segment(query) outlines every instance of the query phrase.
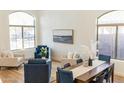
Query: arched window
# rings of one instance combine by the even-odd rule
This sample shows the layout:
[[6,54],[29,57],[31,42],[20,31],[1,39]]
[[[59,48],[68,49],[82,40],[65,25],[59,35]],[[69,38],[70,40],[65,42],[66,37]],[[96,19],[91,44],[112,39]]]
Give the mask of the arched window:
[[21,49],[30,48],[34,47],[35,39],[35,30],[34,32],[35,28],[35,22],[34,17],[26,13],[22,12],[16,12],[9,15],[9,23],[10,39],[10,49],[12,50]]
[[118,59],[124,59],[124,11],[113,11],[108,13],[107,13],[103,15],[98,18],[98,25],[97,23],[98,31],[98,43],[99,41],[98,46],[99,54],[102,54],[109,55],[113,58]]

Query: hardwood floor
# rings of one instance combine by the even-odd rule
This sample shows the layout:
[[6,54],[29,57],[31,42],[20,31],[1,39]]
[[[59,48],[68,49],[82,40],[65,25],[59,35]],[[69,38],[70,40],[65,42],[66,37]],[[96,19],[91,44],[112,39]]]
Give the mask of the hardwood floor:
[[[24,74],[23,67],[22,65],[18,70],[15,68],[9,68],[1,70],[0,71],[0,83],[23,83],[24,81],[24,76],[23,72]],[[56,62],[53,62],[52,67],[52,73],[51,78],[51,82],[54,82],[56,78],[56,68],[60,66],[60,63]],[[115,75],[114,82],[117,83],[124,83],[124,77],[118,76]]]
[[119,76],[115,75],[114,80],[115,83],[124,83],[124,77]]

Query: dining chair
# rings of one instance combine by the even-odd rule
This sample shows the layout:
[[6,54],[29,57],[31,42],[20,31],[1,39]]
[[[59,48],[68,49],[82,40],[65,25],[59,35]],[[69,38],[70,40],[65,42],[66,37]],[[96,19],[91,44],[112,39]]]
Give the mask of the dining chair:
[[63,69],[58,67],[57,70],[57,75],[56,73],[57,77],[57,82],[60,83],[74,83],[73,79],[73,75],[72,71],[66,71]]
[[71,66],[71,64],[70,63],[66,63],[66,65],[65,63],[63,69]]
[[[110,79],[112,72],[109,67],[108,69],[107,69],[103,72],[105,72],[105,78],[103,78],[107,81],[105,82],[110,82]],[[99,60],[105,61],[109,63],[111,59],[111,56],[110,56],[99,54]]]
[[95,78],[96,79],[90,82],[91,83],[104,83],[103,80],[104,82],[105,74],[107,73],[103,73],[101,74]]
[[103,61],[110,62],[111,56],[100,54],[99,53],[98,59]]
[[110,83],[111,81],[112,72],[113,68],[111,68],[113,67],[109,68],[106,72],[105,78],[104,78],[106,81],[106,83]]
[[77,62],[77,64],[82,63],[84,61],[82,59],[78,59]]

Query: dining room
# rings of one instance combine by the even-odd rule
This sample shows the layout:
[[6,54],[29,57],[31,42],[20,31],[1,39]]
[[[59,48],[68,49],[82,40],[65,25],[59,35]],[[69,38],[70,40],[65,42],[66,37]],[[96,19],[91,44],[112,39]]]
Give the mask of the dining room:
[[57,67],[56,78],[56,82],[59,83],[114,83],[114,63],[111,62],[110,59],[112,57],[104,55],[99,55],[99,57],[95,59],[94,60],[90,59],[86,61],[77,61],[77,64],[73,65],[72,65],[69,63],[63,64],[65,65],[61,67]]

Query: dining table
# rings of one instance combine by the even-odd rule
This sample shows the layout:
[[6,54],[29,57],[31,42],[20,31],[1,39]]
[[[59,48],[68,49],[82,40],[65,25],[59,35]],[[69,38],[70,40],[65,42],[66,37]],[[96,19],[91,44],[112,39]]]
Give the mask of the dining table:
[[106,71],[107,69],[111,68],[112,70],[111,81],[113,84],[114,80],[114,63],[110,62],[103,61],[96,59],[92,61],[92,66],[86,66],[83,64],[87,62],[83,62],[79,64],[75,65],[73,65],[64,69],[65,70],[74,72],[73,73],[73,77],[75,82],[78,83],[87,83],[91,81],[96,77],[101,74],[101,73]]

